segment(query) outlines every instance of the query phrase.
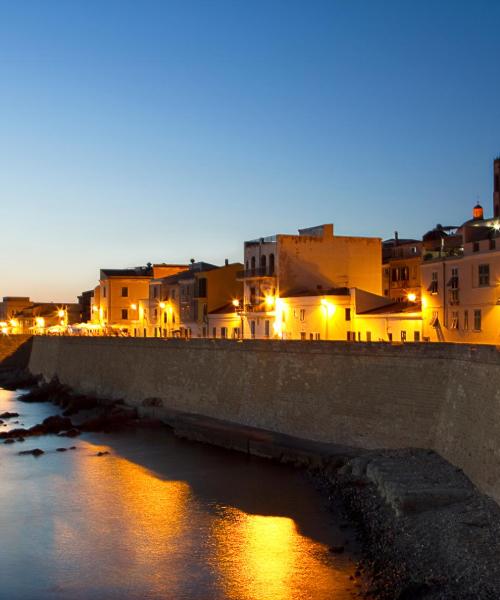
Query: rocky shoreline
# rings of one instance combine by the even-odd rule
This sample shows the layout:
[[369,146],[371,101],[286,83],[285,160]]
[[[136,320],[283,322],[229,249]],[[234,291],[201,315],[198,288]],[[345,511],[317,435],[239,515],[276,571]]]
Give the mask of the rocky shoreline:
[[[367,451],[307,441],[199,416],[163,411],[162,422],[170,427],[177,436],[275,460],[307,469],[316,484],[325,493],[336,512],[341,511],[347,524],[354,524],[364,557],[357,566],[354,577],[360,598],[380,600],[498,600],[500,596],[500,507],[490,498],[480,493],[462,472],[432,451],[416,449]],[[63,414],[48,418],[31,428],[0,432],[0,438],[6,443],[20,442],[26,438],[49,433],[72,438],[85,431],[106,432],[140,424],[138,412],[120,402],[105,402],[75,393],[55,380],[49,383],[42,383],[21,372],[8,375],[7,383],[13,389],[30,385],[30,390],[20,400],[28,402],[50,401],[63,408]],[[343,546],[330,548],[333,553],[343,552]],[[6,387],[1,376],[0,386]],[[5,419],[16,418],[6,414]]]

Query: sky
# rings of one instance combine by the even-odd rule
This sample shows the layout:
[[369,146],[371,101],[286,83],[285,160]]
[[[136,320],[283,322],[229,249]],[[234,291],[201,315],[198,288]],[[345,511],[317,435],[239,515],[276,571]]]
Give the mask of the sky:
[[188,262],[191,258],[216,263],[242,260],[244,240],[279,233],[294,233],[300,228],[333,221],[337,234],[385,237],[419,237],[437,223],[454,226],[469,218],[473,204],[479,199],[489,216],[492,211],[492,160],[500,154],[500,2],[496,0],[265,0],[145,0],[130,2],[126,0],[0,0],[0,295],[28,295],[40,301],[73,302],[77,294],[96,285],[101,267],[118,268],[157,262]]

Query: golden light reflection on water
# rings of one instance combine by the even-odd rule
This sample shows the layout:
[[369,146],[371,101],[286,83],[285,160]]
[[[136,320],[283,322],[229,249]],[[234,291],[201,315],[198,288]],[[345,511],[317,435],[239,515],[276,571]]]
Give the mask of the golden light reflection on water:
[[[119,456],[96,457],[96,452],[110,449],[85,442],[80,448],[74,468],[79,488],[84,491],[74,498],[75,506],[81,513],[85,526],[74,518],[66,519],[64,515],[56,519],[54,535],[58,554],[71,563],[72,557],[85,567],[85,562],[92,563],[95,553],[113,555],[113,568],[95,573],[94,585],[98,584],[99,576],[106,582],[106,586],[120,588],[128,580],[140,587],[141,581],[151,594],[161,594],[166,582],[162,574],[162,566],[165,556],[169,555],[170,567],[176,567],[176,547],[182,537],[183,550],[187,541],[182,531],[190,525],[187,519],[187,505],[190,495],[189,484],[179,481],[163,480],[148,470]],[[183,582],[175,581],[169,573],[169,585],[172,590]],[[182,558],[178,555],[179,565],[178,573],[182,574]]]
[[345,593],[346,585],[346,564],[335,567],[324,546],[305,537],[299,533],[293,520],[285,517],[255,515],[247,514],[229,507],[214,524],[214,535],[217,541],[217,551],[225,593],[228,598],[242,600],[289,600],[301,598],[333,598],[338,590]]

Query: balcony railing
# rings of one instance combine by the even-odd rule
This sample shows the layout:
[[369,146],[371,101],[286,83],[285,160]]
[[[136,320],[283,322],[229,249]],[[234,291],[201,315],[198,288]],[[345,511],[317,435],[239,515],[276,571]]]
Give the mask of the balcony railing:
[[248,269],[237,272],[237,279],[245,279],[263,277],[275,277],[275,271],[270,269],[267,267],[258,267],[260,268]]

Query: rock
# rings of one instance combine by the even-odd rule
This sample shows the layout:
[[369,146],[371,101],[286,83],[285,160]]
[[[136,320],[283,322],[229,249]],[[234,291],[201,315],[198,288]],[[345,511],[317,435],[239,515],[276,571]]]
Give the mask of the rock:
[[35,436],[37,432],[49,434],[56,434],[63,430],[68,430],[73,428],[73,426],[70,419],[66,417],[57,415],[48,417],[43,421],[41,425],[36,425],[30,429]]
[[59,448],[57,448],[56,451],[59,452],[66,452],[67,450],[67,448],[61,447]]
[[37,385],[39,378],[35,377],[25,370],[19,369],[6,371],[0,375],[0,384],[3,388],[11,391],[15,391],[19,389],[27,389]]
[[19,442],[23,442],[26,440],[22,437],[20,437],[15,441]]
[[98,456],[103,456],[111,454],[107,451],[100,451],[95,455]]
[[340,554],[344,552],[345,548],[343,545],[338,545],[334,546],[330,546],[329,548],[329,552],[332,553],[336,554]]
[[71,450],[75,450],[78,448],[76,446],[72,446],[68,449]]
[[36,457],[40,456],[44,454],[44,451],[38,448],[36,448],[31,450],[21,451],[20,450],[19,455],[32,455]]
[[70,430],[64,431],[59,432],[57,435],[61,437],[66,437],[73,438],[78,436],[82,433],[77,429],[75,428],[71,428]]
[[26,402],[42,402],[51,401],[57,404],[63,405],[69,401],[70,397],[70,389],[66,386],[60,384],[56,377],[50,383],[43,383],[26,394],[20,396],[19,400]]
[[97,400],[91,397],[83,396],[78,395],[70,397],[67,407],[63,414],[65,416],[71,416],[77,413],[82,410],[90,410],[95,408],[98,404]]
[[5,438],[4,444],[12,444],[16,441],[12,438],[7,438],[6,440]]
[[19,414],[15,412],[5,412],[0,414],[0,419],[5,419],[10,418],[19,417]]

